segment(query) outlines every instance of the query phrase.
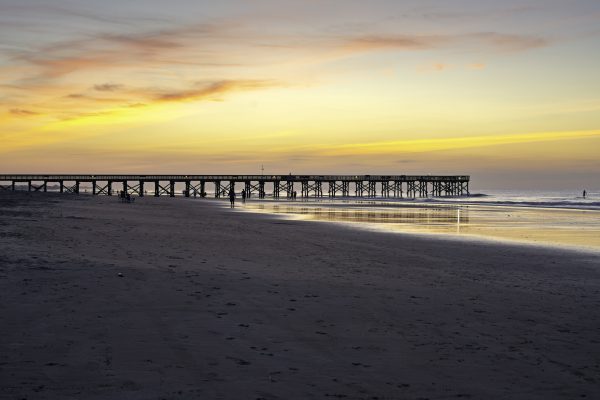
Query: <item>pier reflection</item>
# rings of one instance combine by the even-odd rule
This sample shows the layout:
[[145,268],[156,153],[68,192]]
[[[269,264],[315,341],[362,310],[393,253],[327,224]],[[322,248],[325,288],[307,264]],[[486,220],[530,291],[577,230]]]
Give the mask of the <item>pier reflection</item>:
[[340,205],[329,205],[325,206],[296,204],[264,203],[249,203],[246,208],[256,211],[292,216],[296,216],[300,219],[322,221],[369,224],[374,228],[378,225],[385,224],[387,229],[412,230],[426,232],[450,232],[454,233],[459,232],[460,224],[469,224],[469,216],[468,209],[460,210],[455,206],[431,207],[410,207],[380,208],[371,205],[363,208]]

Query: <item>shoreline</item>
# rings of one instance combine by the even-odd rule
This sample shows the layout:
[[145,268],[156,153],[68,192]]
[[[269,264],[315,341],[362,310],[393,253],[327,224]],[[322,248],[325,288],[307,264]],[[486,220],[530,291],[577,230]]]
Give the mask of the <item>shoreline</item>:
[[[493,197],[493,194],[478,193],[470,195],[451,196],[403,198],[383,197],[359,197],[351,196],[343,197],[339,195],[333,198],[327,196],[321,197],[301,197],[293,201],[284,197],[275,198],[270,195],[263,199],[253,197],[250,201],[257,203],[289,202],[294,203],[319,204],[328,204],[332,206],[343,206],[342,202],[357,203],[366,206],[370,203],[377,203],[373,207],[384,205],[389,206],[412,207],[443,207],[447,206],[456,207],[466,207],[470,206],[483,207],[500,207],[522,209],[559,210],[590,211],[600,212],[600,198],[594,198],[599,201],[574,203],[566,203],[542,201],[538,202],[532,201],[493,200],[489,201],[473,201],[472,199]],[[180,193],[176,193],[174,198],[183,198],[192,200],[213,201],[222,201],[226,198],[214,198],[214,193],[208,192],[205,198],[191,196],[187,197]],[[41,193],[43,192],[29,192],[24,189],[16,189],[16,193]],[[94,196],[87,190],[78,194],[80,196]],[[58,191],[53,190],[43,193],[60,195]],[[156,197],[151,192],[142,197],[152,198]],[[584,200],[591,198],[575,197]],[[240,201],[239,192],[236,198]],[[70,195],[69,193],[63,193],[62,195]],[[167,197],[163,194],[159,197]],[[8,190],[5,192],[13,192]]]
[[0,397],[109,399],[220,398],[304,399],[309,398],[441,398],[456,397],[497,399],[525,397],[531,399],[593,398],[600,394],[597,383],[600,315],[600,255],[498,244],[458,242],[344,228],[337,225],[284,220],[217,206],[216,202],[183,202],[155,197],[124,205],[115,198],[37,194],[0,196],[0,325]]
[[[469,196],[455,197],[456,201],[447,200],[443,197],[421,198],[410,199],[378,198],[368,198],[342,197],[330,198],[326,197],[322,198],[303,198],[294,201],[283,198],[281,199],[270,198],[262,199],[253,199],[250,201],[266,203],[282,202],[313,204],[328,204],[333,207],[336,206],[344,206],[343,202],[358,204],[375,207],[380,206],[419,207],[496,207],[550,210],[566,210],[600,212],[600,202],[588,203],[582,203],[578,206],[565,204],[558,204],[552,207],[550,202],[542,202],[538,203],[532,202],[505,201],[475,202],[469,201]],[[206,198],[209,200],[217,200],[212,198]],[[590,207],[585,207],[585,205],[590,205]]]

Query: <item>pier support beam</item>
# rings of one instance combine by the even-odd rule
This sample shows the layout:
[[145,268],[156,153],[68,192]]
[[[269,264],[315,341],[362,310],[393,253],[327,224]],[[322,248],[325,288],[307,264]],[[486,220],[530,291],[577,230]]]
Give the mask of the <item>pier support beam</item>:
[[348,197],[349,195],[349,188],[350,182],[348,181],[342,181],[342,196],[344,197]]
[[382,181],[381,184],[381,196],[385,198],[390,197],[390,185],[389,181]]
[[402,198],[403,196],[402,185],[402,181],[394,181],[392,186],[393,194],[394,192],[394,197],[398,198]]
[[323,197],[322,185],[322,181],[312,181],[312,183],[309,182],[311,181],[302,181],[302,196],[305,197],[309,197],[312,191],[314,197]]
[[328,184],[329,189],[328,192],[329,197],[335,198],[337,195],[338,191],[340,192],[342,196],[346,196],[346,191],[345,184],[347,187],[347,182],[336,183],[338,182],[336,181],[329,181]]
[[355,181],[355,196],[358,197],[363,197],[365,189],[365,187],[363,181]]
[[376,182],[374,181],[369,181],[368,183],[367,196],[370,197],[376,197]]
[[220,180],[216,180],[215,182],[214,180],[214,197],[216,198],[220,198],[221,196],[221,182]]
[[415,198],[415,182],[413,181],[407,181],[407,197],[410,198]]

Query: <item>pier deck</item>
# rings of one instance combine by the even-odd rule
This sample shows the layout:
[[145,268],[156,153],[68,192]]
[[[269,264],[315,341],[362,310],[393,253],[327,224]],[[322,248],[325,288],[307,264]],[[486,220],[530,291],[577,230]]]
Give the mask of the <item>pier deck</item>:
[[265,198],[269,192],[274,198],[285,197],[291,198],[299,188],[301,197],[377,197],[400,198],[455,196],[469,195],[469,185],[470,177],[466,175],[318,175],[145,175],[122,174],[100,175],[78,174],[0,174],[0,190],[14,190],[21,189],[25,183],[28,191],[48,191],[49,184],[56,184],[59,192],[80,193],[81,184],[89,184],[93,195],[112,195],[122,190],[133,195],[176,196],[176,186],[185,187],[177,192],[187,197],[194,196],[206,197],[209,186],[213,189],[213,196],[218,198],[226,195],[231,190],[245,190],[248,197],[256,195],[260,198]]

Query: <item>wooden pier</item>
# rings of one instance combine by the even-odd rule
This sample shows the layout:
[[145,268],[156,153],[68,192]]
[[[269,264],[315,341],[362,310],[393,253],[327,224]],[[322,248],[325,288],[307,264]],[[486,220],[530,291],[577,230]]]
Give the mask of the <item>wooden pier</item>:
[[176,185],[183,188],[177,192],[187,197],[206,197],[209,186],[213,189],[213,196],[217,198],[226,197],[231,188],[238,194],[244,189],[248,197],[266,198],[268,194],[274,198],[286,197],[290,198],[297,194],[301,197],[366,197],[403,198],[457,196],[469,195],[469,176],[391,175],[164,175],[82,175],[76,174],[45,175],[8,174],[0,176],[0,190],[23,190],[25,185],[28,191],[48,191],[49,185],[56,187],[58,192],[80,194],[83,183],[90,188],[93,195],[114,195],[121,191],[142,197],[146,195],[175,197],[176,193]]

